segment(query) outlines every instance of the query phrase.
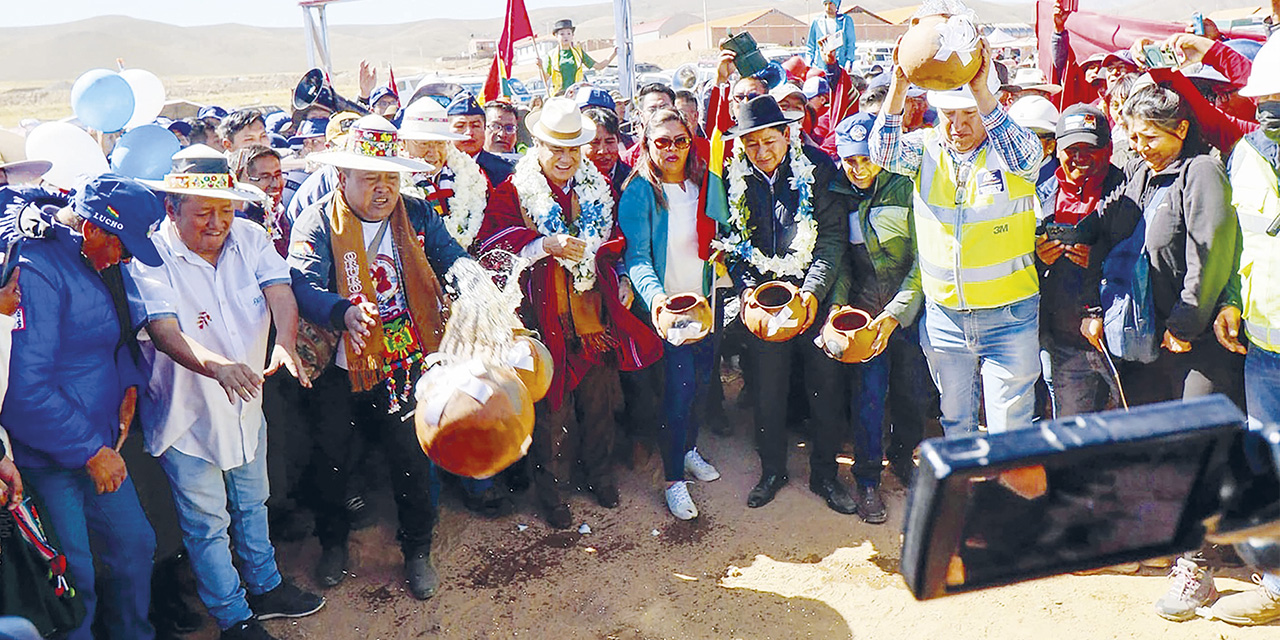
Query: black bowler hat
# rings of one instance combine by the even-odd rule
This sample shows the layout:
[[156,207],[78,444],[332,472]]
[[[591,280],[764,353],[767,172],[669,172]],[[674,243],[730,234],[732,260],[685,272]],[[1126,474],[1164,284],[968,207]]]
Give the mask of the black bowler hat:
[[754,131],[786,125],[796,122],[803,118],[803,113],[795,117],[789,117],[782,111],[775,98],[770,95],[763,95],[752,99],[740,105],[737,112],[737,124],[725,132],[725,139],[733,139]]
[[567,19],[563,19],[556,22],[552,30],[553,34],[558,32],[563,29],[568,29],[574,32],[576,29],[571,20]]

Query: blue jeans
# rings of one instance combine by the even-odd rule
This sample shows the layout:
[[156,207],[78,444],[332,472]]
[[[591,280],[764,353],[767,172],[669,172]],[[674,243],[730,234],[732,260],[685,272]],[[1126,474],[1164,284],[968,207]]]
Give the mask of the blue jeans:
[[[242,576],[249,593],[260,595],[278,586],[283,581],[277,569],[274,549],[268,535],[268,515],[265,503],[269,495],[266,456],[266,427],[263,423],[254,460],[242,466],[226,471],[211,463],[170,448],[160,456],[160,463],[169,480],[186,548],[190,556],[200,598],[223,631],[253,616],[246,599],[246,589],[240,585]],[[242,565],[239,573],[234,565],[231,551],[233,541]]]
[[[98,495],[93,482],[84,469],[23,468],[23,479],[33,487],[44,503],[43,524],[55,530],[67,561],[72,584],[86,606],[86,616],[81,626],[69,634],[69,640],[93,640],[91,629],[100,600],[104,625],[110,640],[151,640],[156,633],[148,618],[151,590],[151,575],[156,545],[155,534],[140,505],[132,479],[128,478],[115,492]],[[101,576],[96,575],[91,544],[105,573]],[[95,583],[101,577],[102,594],[95,591]]]
[[[1280,355],[1251,344],[1248,349],[1244,369],[1246,401],[1249,429],[1255,432],[1260,430],[1266,424],[1280,423]],[[1270,464],[1264,452],[1257,451],[1260,447],[1247,447],[1246,451],[1250,464],[1255,467],[1255,471],[1265,471],[1259,465]],[[1265,572],[1262,583],[1271,593],[1280,595],[1280,575]]]
[[920,337],[933,379],[941,395],[942,425],[947,436],[973,432],[978,429],[979,401],[985,399],[987,430],[993,433],[1031,425],[1034,411],[1034,385],[1041,372],[1039,353],[1039,295],[995,309],[959,311],[941,307],[930,301],[926,306]]
[[[889,389],[890,357],[887,351],[867,362],[844,366],[849,383],[850,417],[853,423],[852,438],[854,447],[855,461],[852,470],[853,475],[861,486],[878,486],[883,465],[883,429],[887,399]],[[900,336],[896,333],[890,340],[901,340]]]
[[1119,407],[1119,392],[1103,353],[1091,347],[1083,348],[1061,342],[1050,335],[1042,337],[1043,351],[1044,376],[1052,404],[1054,419],[1101,411],[1106,409],[1111,400]]
[[711,335],[698,342],[679,346],[664,344],[664,384],[663,407],[665,420],[660,430],[660,439],[666,482],[676,482],[684,479],[684,458],[686,453],[696,447],[699,427],[694,416],[695,402],[711,381],[713,371],[715,347],[715,336]]

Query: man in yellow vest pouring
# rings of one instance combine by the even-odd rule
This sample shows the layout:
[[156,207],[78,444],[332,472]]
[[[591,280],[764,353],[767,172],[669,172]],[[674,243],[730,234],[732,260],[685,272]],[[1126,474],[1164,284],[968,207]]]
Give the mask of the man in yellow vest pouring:
[[985,400],[987,429],[993,432],[1028,426],[1033,417],[1035,381],[1040,373],[1038,327],[1039,288],[1034,259],[1035,213],[1035,181],[1043,153],[1036,134],[1014,123],[999,107],[989,50],[984,42],[979,53],[984,59],[980,71],[969,84],[953,91],[929,91],[928,102],[939,111],[938,125],[904,135],[902,117],[909,83],[902,69],[895,65],[888,95],[870,137],[872,161],[889,171],[912,177],[914,184],[914,217],[919,281],[910,285],[920,287],[926,300],[920,339],[941,397],[942,424],[947,435],[967,433],[978,428],[980,389]]

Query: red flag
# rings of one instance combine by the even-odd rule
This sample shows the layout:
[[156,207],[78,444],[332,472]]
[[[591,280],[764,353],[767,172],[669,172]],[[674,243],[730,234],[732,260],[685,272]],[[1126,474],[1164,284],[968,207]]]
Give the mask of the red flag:
[[498,44],[496,54],[480,98],[481,103],[509,94],[505,83],[511,76],[511,71],[514,66],[514,44],[523,39],[535,37],[523,0],[508,0],[507,5],[506,17],[502,34]]
[[393,67],[389,65],[389,86],[391,93],[399,99],[399,94],[397,85],[395,80]]

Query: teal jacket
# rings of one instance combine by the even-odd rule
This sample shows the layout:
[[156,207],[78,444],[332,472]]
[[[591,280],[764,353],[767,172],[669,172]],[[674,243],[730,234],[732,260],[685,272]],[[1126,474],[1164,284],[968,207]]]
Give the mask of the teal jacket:
[[[654,298],[664,293],[668,230],[668,217],[666,207],[658,205],[652,184],[636,175],[622,192],[618,206],[618,222],[627,242],[624,258],[624,268],[640,301],[651,311]],[[707,216],[721,225],[728,221],[728,211],[723,189],[711,184],[711,195],[720,197],[709,197],[706,209]],[[705,262],[704,267],[702,295],[709,296],[714,278],[713,263]]]

